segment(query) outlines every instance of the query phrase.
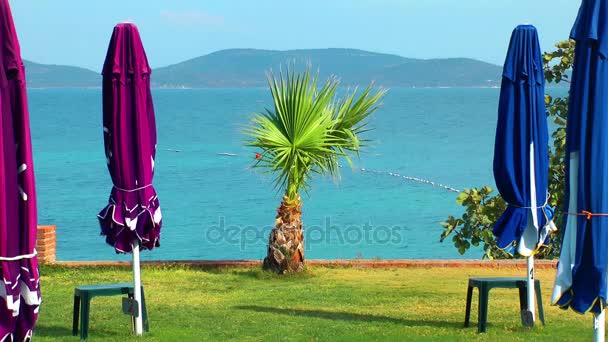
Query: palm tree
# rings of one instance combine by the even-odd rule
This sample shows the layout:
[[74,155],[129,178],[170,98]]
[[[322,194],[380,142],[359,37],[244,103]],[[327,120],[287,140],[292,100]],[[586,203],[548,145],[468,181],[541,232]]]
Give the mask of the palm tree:
[[278,209],[274,228],[270,234],[267,255],[264,261],[264,267],[279,273],[302,271],[304,264],[304,243],[300,191],[309,189],[309,180],[313,174],[328,175],[337,179],[339,175],[339,158],[343,157],[352,165],[350,154],[358,154],[365,141],[359,138],[360,134],[366,132],[367,118],[380,106],[379,102],[386,92],[382,89],[374,91],[371,85],[359,93],[356,89],[339,99],[335,96],[340,82],[334,77],[329,78],[322,87],[318,88],[318,75],[311,76],[310,67],[303,73],[298,73],[288,68],[285,76],[281,70],[278,79],[273,73],[268,74],[269,86],[274,103],[274,109],[266,109],[264,113],[255,114],[250,125],[245,132],[251,139],[247,144],[258,149],[254,166],[276,175],[275,187],[280,191],[284,191],[283,199]]

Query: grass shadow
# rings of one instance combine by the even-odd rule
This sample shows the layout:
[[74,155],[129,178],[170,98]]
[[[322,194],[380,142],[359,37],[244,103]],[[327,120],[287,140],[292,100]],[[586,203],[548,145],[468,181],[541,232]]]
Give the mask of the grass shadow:
[[[37,324],[34,333],[35,337],[39,337],[60,338],[72,337],[75,339],[79,338],[80,330],[76,336],[72,336],[72,329],[70,323],[70,327],[64,326],[55,325]],[[89,331],[89,337],[98,338],[121,338],[121,333],[114,331],[105,329],[102,327],[95,327],[93,330],[90,326]],[[127,333],[129,332],[127,329]]]
[[319,310],[297,309],[289,309],[249,305],[246,306],[236,306],[232,308],[240,310],[252,311],[260,313],[268,313],[295,316],[318,318],[333,320],[354,321],[399,324],[409,326],[442,327],[463,328],[463,322],[452,322],[440,320],[415,320],[398,318],[380,315],[360,314],[347,312]]
[[236,270],[232,270],[230,273],[233,275],[254,279],[265,280],[270,279],[283,280],[287,281],[292,280],[299,280],[313,278],[317,275],[313,271],[309,269],[305,269],[301,272],[295,273],[289,273],[280,275],[268,270],[265,270],[261,268],[243,269]]
[[37,324],[35,331],[35,337],[61,337],[72,336],[72,329],[65,326],[47,325]]

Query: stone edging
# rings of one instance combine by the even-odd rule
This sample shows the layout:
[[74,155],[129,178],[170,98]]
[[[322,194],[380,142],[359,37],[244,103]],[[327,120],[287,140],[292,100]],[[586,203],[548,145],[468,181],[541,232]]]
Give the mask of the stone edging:
[[[308,260],[306,265],[324,267],[339,267],[376,268],[424,268],[437,267],[452,268],[459,267],[482,268],[526,268],[526,260],[425,260],[419,259],[385,260],[351,259],[353,260]],[[261,267],[262,262],[259,260],[177,260],[173,261],[143,261],[141,265],[155,267],[176,266],[210,268],[251,267]],[[131,263],[123,261],[58,261],[51,264],[60,266],[77,268],[78,267],[130,267]],[[556,268],[557,260],[537,260],[534,267],[538,269]]]

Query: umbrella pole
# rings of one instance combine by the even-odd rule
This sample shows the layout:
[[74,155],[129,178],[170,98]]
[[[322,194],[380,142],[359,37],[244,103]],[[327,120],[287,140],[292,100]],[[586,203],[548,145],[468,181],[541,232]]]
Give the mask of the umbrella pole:
[[137,307],[136,311],[138,315],[134,317],[134,330],[136,336],[142,336],[142,318],[141,295],[141,285],[140,262],[140,256],[139,243],[137,240],[133,245],[132,256],[133,254],[133,269],[134,291],[134,299],[136,303]]
[[605,340],[605,310],[603,310],[598,314],[594,314],[594,342],[604,342]]
[[534,281],[535,283],[534,276],[534,256],[530,255],[527,259],[527,302],[528,310],[530,313],[532,321],[533,326],[535,319],[535,286]]

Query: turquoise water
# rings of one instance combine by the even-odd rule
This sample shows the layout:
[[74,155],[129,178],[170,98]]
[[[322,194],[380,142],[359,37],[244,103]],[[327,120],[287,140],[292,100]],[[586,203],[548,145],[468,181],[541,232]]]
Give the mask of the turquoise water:
[[[241,131],[251,112],[261,111],[270,99],[265,89],[220,90],[155,90],[154,95],[159,135],[155,182],[164,216],[160,248],[142,253],[143,260],[172,259],[260,259],[264,256],[268,234],[281,196],[272,187],[272,178],[250,169],[255,151],[244,147]],[[308,258],[323,259],[346,258],[462,258],[450,242],[440,243],[441,222],[449,215],[460,215],[460,209],[455,203],[456,193],[437,186],[410,181],[403,178],[354,170],[344,164],[340,183],[329,179],[316,179],[310,193],[303,196]],[[460,189],[494,183],[491,172],[498,89],[392,89],[385,98],[384,105],[372,118],[373,131],[367,136],[374,142],[356,163],[358,167],[425,179]],[[29,90],[29,98],[38,192],[40,224],[57,224],[57,255],[59,260],[127,260],[126,256],[116,255],[100,236],[96,215],[106,204],[111,185],[105,162],[101,124],[101,90]],[[471,252],[463,257],[479,258],[480,252]],[[237,156],[222,156],[217,153],[233,153]]]

